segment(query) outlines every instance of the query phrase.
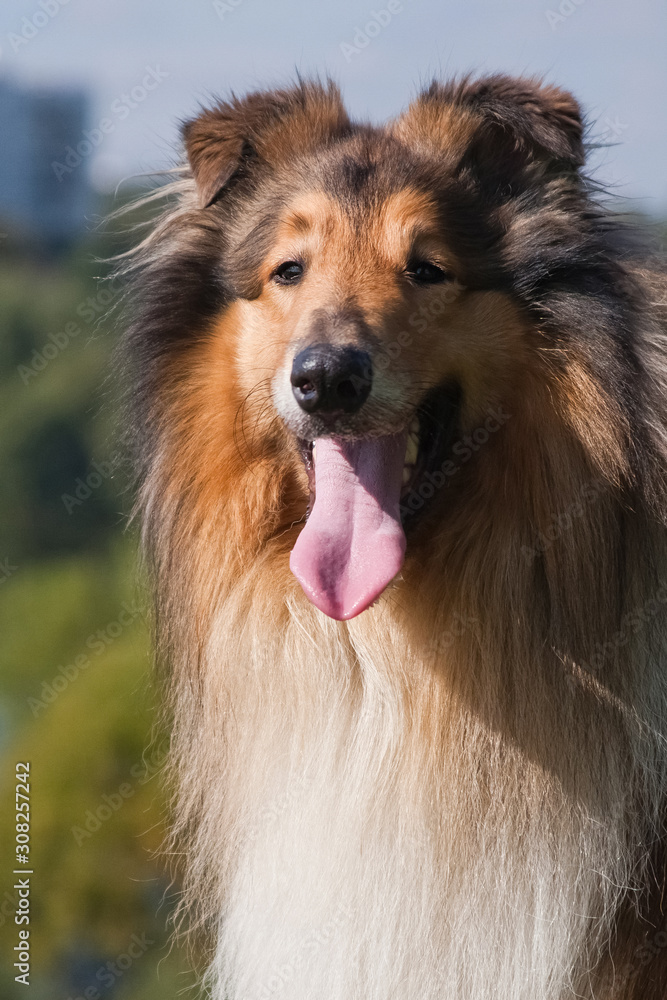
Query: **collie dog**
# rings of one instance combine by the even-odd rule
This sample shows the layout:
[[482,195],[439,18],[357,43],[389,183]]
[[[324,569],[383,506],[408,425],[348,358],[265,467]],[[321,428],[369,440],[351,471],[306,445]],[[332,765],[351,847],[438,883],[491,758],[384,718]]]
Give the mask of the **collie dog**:
[[581,110],[572,95],[534,80],[496,76],[432,84],[401,116],[380,127],[350,121],[334,85],[314,82],[219,103],[183,127],[187,157],[167,208],[132,258],[127,352],[132,370],[133,427],[140,476],[139,505],[155,584],[158,649],[168,661],[172,768],[177,782],[173,848],[186,856],[182,903],[211,943],[206,983],[215,1000],[561,1000],[575,998],[663,1000],[667,993],[667,930],[663,915],[667,781],[667,538],[665,298],[656,260],[605,211],[585,173]]

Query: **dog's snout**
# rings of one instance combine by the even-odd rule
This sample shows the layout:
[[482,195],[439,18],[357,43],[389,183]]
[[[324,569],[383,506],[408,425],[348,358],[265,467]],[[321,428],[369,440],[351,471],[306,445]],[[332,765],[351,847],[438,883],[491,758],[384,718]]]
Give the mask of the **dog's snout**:
[[337,346],[326,343],[312,345],[300,352],[294,359],[291,375],[292,390],[297,403],[306,412],[334,413],[338,412],[355,413],[362,407],[369,395],[372,384],[372,363],[369,354],[353,346]]

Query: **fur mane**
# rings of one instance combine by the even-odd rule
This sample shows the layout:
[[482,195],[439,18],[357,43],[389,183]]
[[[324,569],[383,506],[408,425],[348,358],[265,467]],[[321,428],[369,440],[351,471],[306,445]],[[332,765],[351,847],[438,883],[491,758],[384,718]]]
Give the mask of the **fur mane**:
[[[581,997],[623,996],[638,976],[634,955],[614,951],[619,911],[648,915],[655,904],[646,887],[658,882],[667,782],[667,681],[664,621],[667,602],[665,340],[656,262],[632,252],[586,186],[561,171],[534,186],[527,178],[545,166],[531,162],[521,191],[488,224],[501,232],[488,255],[535,346],[519,394],[506,401],[503,424],[453,476],[440,519],[424,517],[400,580],[371,611],[347,623],[332,622],[303,602],[286,564],[300,510],[287,442],[277,421],[269,438],[247,449],[231,346],[229,389],[214,427],[198,418],[215,324],[234,324],[233,297],[220,264],[244,196],[242,186],[203,214],[188,172],[175,186],[176,200],[130,264],[132,314],[126,335],[145,548],[155,581],[157,644],[170,668],[166,697],[173,728],[171,766],[176,788],[172,850],[187,852],[182,909],[215,942],[209,981],[216,997],[350,998],[347,969],[356,968],[355,995],[381,1000],[390,996],[561,1000],[568,988]],[[420,115],[435,98],[487,111],[490,97],[464,83],[426,95]],[[311,98],[334,100],[333,91],[304,84]],[[546,120],[540,143],[554,142]],[[558,155],[577,159],[576,143]],[[309,985],[291,993],[306,970]],[[465,214],[450,223],[464,233]]]

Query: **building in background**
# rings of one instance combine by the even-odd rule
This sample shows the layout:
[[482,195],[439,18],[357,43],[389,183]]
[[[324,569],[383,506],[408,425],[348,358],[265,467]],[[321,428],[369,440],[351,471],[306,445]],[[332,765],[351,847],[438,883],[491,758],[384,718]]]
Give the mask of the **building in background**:
[[[87,121],[87,97],[81,90],[25,89],[4,78],[0,83],[0,134],[2,145],[0,160],[0,227],[17,230],[53,249],[64,247],[77,237],[84,225],[89,196],[87,160],[75,152],[81,143]],[[64,162],[69,155],[70,168],[60,171],[55,164]]]

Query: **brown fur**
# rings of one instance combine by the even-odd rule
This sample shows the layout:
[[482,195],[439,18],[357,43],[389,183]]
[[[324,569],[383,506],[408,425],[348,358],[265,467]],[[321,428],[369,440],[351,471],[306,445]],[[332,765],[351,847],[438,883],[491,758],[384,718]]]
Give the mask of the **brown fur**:
[[[273,965],[294,952],[291,934],[318,927],[338,904],[347,908],[330,943],[280,987],[282,997],[383,1000],[391,995],[506,1000],[581,996],[598,1000],[661,1000],[667,988],[667,933],[663,915],[667,712],[663,591],[667,575],[665,536],[665,334],[655,296],[655,262],[626,251],[578,172],[583,159],[581,113],[570,94],[529,81],[495,77],[433,86],[399,119],[382,130],[351,124],[334,89],[309,85],[234,101],[204,113],[184,130],[192,177],[183,184],[180,207],[165,218],[142,249],[129,349],[140,376],[137,438],[146,541],[155,570],[159,643],[172,665],[173,767],[179,784],[174,837],[187,850],[186,904],[220,942],[211,975],[216,997],[269,996]],[[287,564],[308,507],[308,481],[284,402],[290,361],[300,348],[322,337],[371,351],[377,378],[368,403],[336,428],[341,436],[386,435],[405,427],[433,388],[452,383],[461,388],[446,487],[405,499],[408,548],[404,570],[374,607],[347,623],[333,622],[309,605]],[[419,288],[405,281],[406,262],[415,257],[431,260],[448,275],[445,284]],[[292,258],[306,261],[307,280],[288,290],[272,281],[276,266]]]

